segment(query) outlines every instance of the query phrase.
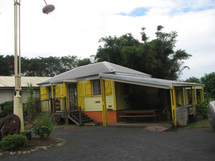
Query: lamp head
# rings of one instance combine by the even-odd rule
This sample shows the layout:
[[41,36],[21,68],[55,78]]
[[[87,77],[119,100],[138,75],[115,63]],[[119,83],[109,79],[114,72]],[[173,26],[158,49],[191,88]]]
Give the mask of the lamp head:
[[50,4],[48,5],[47,5],[43,8],[42,12],[45,14],[48,14],[55,10],[55,6]]

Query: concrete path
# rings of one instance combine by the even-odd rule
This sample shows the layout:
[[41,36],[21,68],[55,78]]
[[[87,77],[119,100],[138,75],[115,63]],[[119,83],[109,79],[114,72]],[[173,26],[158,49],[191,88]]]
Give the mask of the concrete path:
[[24,161],[26,160],[33,161],[89,161],[93,160],[98,161],[170,161],[211,161],[215,160],[215,131],[210,128],[190,129],[186,129],[180,128],[175,130],[171,130],[160,132],[150,131],[144,128],[120,127],[108,127],[104,128],[101,126],[94,126],[96,127],[86,126],[88,127],[83,127],[71,129],[57,129],[53,132],[52,137],[59,137],[66,140],[67,143],[60,147],[56,147],[46,150],[33,152],[29,154],[8,156],[0,156],[1,161],[11,160],[16,161]]

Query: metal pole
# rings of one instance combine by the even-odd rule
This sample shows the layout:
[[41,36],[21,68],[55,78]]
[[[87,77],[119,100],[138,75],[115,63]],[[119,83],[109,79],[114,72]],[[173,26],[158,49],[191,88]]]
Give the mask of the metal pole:
[[[13,113],[17,115],[20,119],[21,126],[20,131],[20,132],[24,132],[24,128],[23,111],[22,102],[22,98],[20,94],[21,88],[21,56],[20,39],[20,1],[22,0],[14,0],[14,51],[14,65],[15,83],[15,88],[16,94],[14,97],[14,108]],[[19,62],[17,57],[17,56],[19,56]]]
[[44,0],[44,1],[47,6],[47,2]]

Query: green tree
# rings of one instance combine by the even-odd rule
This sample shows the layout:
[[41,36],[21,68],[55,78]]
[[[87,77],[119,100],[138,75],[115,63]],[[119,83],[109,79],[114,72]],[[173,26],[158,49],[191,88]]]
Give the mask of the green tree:
[[205,76],[201,77],[201,82],[206,85],[205,86],[206,97],[209,97],[214,99],[215,97],[215,72],[213,72],[209,74],[205,74]]
[[7,56],[0,55],[0,65],[1,63],[0,68],[0,75],[3,76],[12,76],[14,73],[14,58],[13,54],[12,56],[7,55]]
[[200,79],[193,76],[185,80],[185,82],[198,83],[200,83]]
[[[54,76],[66,71],[70,70],[78,66],[76,65],[78,61],[78,60],[76,56],[69,56],[55,57],[49,56],[51,57],[40,57],[32,58],[30,59],[25,57],[21,57],[21,75],[24,76]],[[4,57],[3,55],[0,55],[0,65],[1,63],[0,70],[0,75],[5,76],[10,76],[14,74],[14,56],[10,56],[8,55]]]
[[80,67],[78,66],[88,65],[86,64],[91,64],[92,63],[90,59],[89,58],[85,58],[81,60],[78,60],[77,66]]
[[145,33],[145,28],[143,27],[141,32],[142,38],[143,43],[137,40],[130,34],[125,34],[118,38],[116,36],[112,37],[111,36],[103,38],[101,38],[99,42],[103,42],[105,46],[99,46],[95,59],[98,61],[107,61],[121,65],[150,74],[154,77],[158,78],[171,79],[177,79],[178,77],[184,69],[189,67],[183,65],[183,61],[191,57],[191,55],[180,49],[176,51],[174,51],[177,36],[177,32],[173,31],[169,33],[161,32],[163,26],[157,26],[156,39],[149,41]]

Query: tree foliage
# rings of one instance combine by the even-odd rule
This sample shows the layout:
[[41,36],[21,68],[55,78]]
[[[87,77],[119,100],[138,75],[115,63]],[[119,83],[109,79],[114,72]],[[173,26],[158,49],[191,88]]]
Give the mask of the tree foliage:
[[104,43],[103,47],[99,46],[95,59],[99,62],[102,61],[107,61],[124,66],[146,73],[151,74],[153,77],[158,78],[171,79],[175,80],[181,74],[182,70],[189,67],[183,65],[184,61],[192,56],[185,51],[180,49],[175,51],[174,50],[177,39],[177,32],[173,31],[169,33],[162,32],[163,26],[157,26],[156,39],[150,41],[149,42],[145,32],[144,26],[141,33],[143,42],[140,42],[131,35],[133,34],[126,34],[119,37],[114,36],[114,37],[108,36],[110,37],[103,37],[98,41]]
[[90,59],[89,58],[85,58],[83,59],[78,61],[77,64],[78,67],[81,66],[85,65],[90,64],[92,63]]
[[[77,64],[78,60],[76,56],[71,56],[53,57],[51,56],[46,58],[42,57],[38,57],[29,59],[30,58],[21,57],[21,71],[22,76],[54,76],[77,67]],[[5,76],[12,76],[14,73],[14,56],[6,56],[0,55],[0,64],[1,62],[0,71],[0,75]]]
[[213,72],[209,74],[205,74],[205,76],[201,77],[201,81],[204,85],[205,83],[205,88],[206,96],[211,98],[215,98],[215,72]]
[[14,72],[14,56],[10,56],[8,55],[4,57],[3,55],[0,55],[0,75],[4,76],[8,76],[13,74]]
[[193,76],[185,80],[185,82],[198,83],[200,83],[200,79],[196,77]]

